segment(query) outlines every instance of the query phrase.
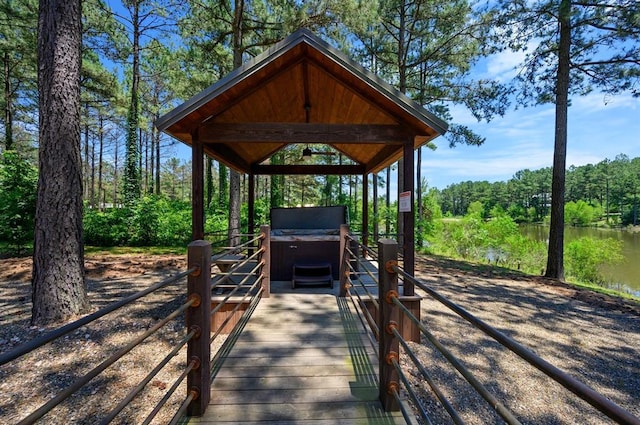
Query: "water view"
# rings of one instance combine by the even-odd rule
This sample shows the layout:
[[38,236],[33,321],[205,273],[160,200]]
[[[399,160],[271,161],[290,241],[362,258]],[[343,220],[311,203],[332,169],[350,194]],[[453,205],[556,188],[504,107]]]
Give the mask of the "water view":
[[[607,281],[606,285],[611,288],[632,293],[640,297],[640,233],[627,231],[607,229],[590,228],[565,227],[565,244],[575,239],[586,236],[596,238],[614,238],[623,242],[623,252],[624,260],[621,264],[603,266],[602,271]],[[521,225],[520,228],[522,233],[532,239],[540,241],[548,241],[549,226],[535,225]]]

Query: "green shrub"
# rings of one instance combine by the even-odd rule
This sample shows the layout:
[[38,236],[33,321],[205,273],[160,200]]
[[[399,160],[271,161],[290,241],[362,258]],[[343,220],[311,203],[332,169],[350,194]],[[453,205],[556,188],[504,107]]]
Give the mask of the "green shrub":
[[83,222],[84,230],[84,240],[86,245],[105,246],[121,246],[128,245],[131,240],[131,223],[133,215],[133,210],[126,208],[112,208],[104,211],[100,211],[93,209],[85,209]]
[[185,246],[191,241],[191,205],[185,202],[169,200],[165,197],[145,196],[131,207],[114,208],[103,211],[85,209],[84,220],[84,233],[85,243],[89,245],[105,246]]
[[566,223],[575,226],[588,226],[598,219],[602,212],[600,208],[592,206],[582,200],[575,202],[569,201],[571,202],[566,203],[564,213]]
[[191,240],[191,210],[191,204],[180,201],[171,201],[164,198],[158,201],[158,206],[161,213],[159,219],[157,237],[157,244],[164,246],[186,246]]
[[33,242],[37,191],[37,168],[21,157],[14,151],[5,151],[2,155],[0,162],[0,224],[0,241],[7,243],[13,249],[18,249]]
[[[130,240],[130,244],[136,246],[149,246],[158,244],[158,235],[160,224],[160,211],[162,199],[154,196],[144,196],[133,206],[132,227],[132,235]],[[162,213],[166,214],[167,210],[165,207]]]
[[486,246],[487,232],[483,225],[483,221],[478,214],[466,215],[463,219],[456,221],[446,222],[442,234],[442,240],[438,245],[444,250],[443,254],[458,257],[469,260],[475,260],[485,258],[486,254]]
[[617,264],[623,260],[622,251],[622,242],[611,238],[602,239],[598,239],[587,237],[582,237],[567,244],[565,248],[565,262],[567,273],[580,281],[600,284],[604,281],[599,269],[603,264]]

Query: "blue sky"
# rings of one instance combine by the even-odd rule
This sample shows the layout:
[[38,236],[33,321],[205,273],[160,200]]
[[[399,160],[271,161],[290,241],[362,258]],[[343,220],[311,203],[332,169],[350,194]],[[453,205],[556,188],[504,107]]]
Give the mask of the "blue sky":
[[[553,157],[555,114],[554,104],[531,108],[510,109],[503,117],[496,118],[489,123],[480,123],[464,108],[453,109],[452,115],[456,123],[467,125],[487,140],[482,146],[458,146],[450,149],[444,137],[433,140],[438,147],[435,151],[423,152],[422,173],[430,187],[442,189],[451,184],[466,181],[507,181],[519,170],[528,169],[532,170],[552,166]],[[606,96],[601,93],[594,93],[587,96],[571,98],[568,119],[567,167],[598,163],[606,158],[613,160],[619,154],[625,154],[632,158],[640,156],[640,99],[634,99],[628,94],[616,96]],[[514,68],[522,58],[520,54],[504,53],[494,56],[478,66],[475,73],[508,82],[514,76]]]

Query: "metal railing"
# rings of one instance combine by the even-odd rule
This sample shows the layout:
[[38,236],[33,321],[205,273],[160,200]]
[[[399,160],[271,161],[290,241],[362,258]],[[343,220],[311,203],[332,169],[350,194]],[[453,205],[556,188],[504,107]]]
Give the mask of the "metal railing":
[[[640,419],[580,381],[547,362],[527,348],[473,315],[443,296],[423,282],[405,272],[398,261],[398,246],[395,240],[385,239],[379,241],[377,250],[358,244],[363,256],[357,256],[351,246],[358,243],[348,237],[344,247],[341,283],[341,291],[351,299],[361,318],[362,323],[369,326],[372,342],[378,349],[380,388],[379,396],[385,410],[401,410],[408,424],[414,415],[407,411],[400,395],[401,387],[412,401],[418,414],[426,424],[431,424],[430,415],[400,364],[400,355],[406,355],[455,424],[464,424],[463,419],[445,396],[446,392],[436,382],[408,343],[406,333],[407,323],[411,323],[420,333],[449,363],[507,424],[521,424],[514,414],[480,382],[464,363],[442,344],[405,304],[399,292],[399,280],[411,283],[509,350],[536,368],[617,423],[624,424],[640,425]],[[377,263],[377,271],[363,270],[365,263],[361,258],[365,256]]]
[[[64,337],[73,338],[69,334],[100,320],[107,320],[106,316],[138,301],[142,301],[144,297],[187,280],[186,300],[175,299],[170,303],[179,302],[179,306],[164,317],[160,318],[150,327],[124,344],[94,367],[18,422],[21,425],[31,424],[42,418],[137,347],[168,324],[184,317],[186,331],[160,361],[156,363],[136,385],[113,407],[113,400],[104,410],[108,411],[103,417],[95,419],[95,423],[107,424],[114,420],[186,346],[186,365],[142,422],[146,425],[152,421],[186,380],[186,395],[173,415],[170,424],[178,423],[184,415],[197,416],[203,414],[208,404],[212,371],[220,354],[215,352],[212,360],[210,349],[212,343],[223,334],[230,316],[215,329],[211,327],[213,317],[234,297],[240,297],[242,303],[236,303],[234,313],[245,301],[250,306],[245,313],[249,315],[264,293],[265,277],[264,268],[268,261],[268,246],[263,243],[268,236],[264,232],[258,235],[242,235],[243,242],[237,246],[219,248],[213,257],[211,251],[211,243],[206,241],[193,241],[188,248],[188,270],[154,284],[73,322],[52,330],[26,343],[0,354],[0,366],[11,364],[27,354]],[[238,260],[230,263],[223,273],[211,269],[216,261],[231,256]],[[225,295],[212,310],[212,291],[221,290]],[[266,286],[268,293],[268,270]],[[232,328],[231,335],[236,331]]]

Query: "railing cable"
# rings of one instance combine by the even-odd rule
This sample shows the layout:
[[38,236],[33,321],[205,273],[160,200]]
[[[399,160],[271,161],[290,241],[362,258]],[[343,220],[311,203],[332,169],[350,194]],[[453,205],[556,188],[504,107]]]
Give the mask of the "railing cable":
[[447,348],[443,346],[431,332],[406,308],[398,298],[398,297],[391,297],[394,304],[399,307],[402,311],[420,330],[427,338],[449,362],[489,404],[508,424],[521,425],[520,421],[492,394],[484,386]]
[[260,287],[257,294],[252,299],[246,311],[244,312],[239,321],[225,340],[220,348],[211,360],[211,380],[214,380],[221,366],[218,363],[220,359],[227,355],[233,347],[236,341],[258,304],[264,288]]
[[135,347],[170,321],[177,317],[194,303],[195,298],[189,299],[181,306],[162,320],[157,323],[151,328],[112,355],[107,359],[97,366],[46,403],[21,421],[20,420],[19,425],[31,424],[43,416],[59,404],[110,366]]
[[532,365],[612,419],[619,423],[640,425],[639,419],[585,384],[536,355],[530,350],[511,338],[477,318],[458,305],[450,301],[425,284],[398,267],[394,267],[395,271],[411,281],[435,299],[446,306],[473,325],[494,339]]
[[[433,379],[431,375],[421,363],[411,348],[410,348],[405,340],[394,326],[392,329],[394,335],[399,341],[403,348],[405,353],[409,356],[413,363],[425,379],[436,396],[456,425],[464,425],[464,421],[460,417],[447,398],[442,392],[439,387]],[[422,408],[421,404],[416,402],[416,407],[419,406],[421,410]],[[405,388],[408,386],[405,382]]]
[[50,342],[110,313],[154,291],[177,281],[185,277],[197,269],[195,267],[157,283],[144,290],[140,291],[95,312],[87,315],[75,321],[51,331],[0,355],[0,366],[1,366]]
[[[265,275],[261,275],[253,284],[236,305],[232,311],[228,313],[225,319],[218,327],[210,338],[210,343],[212,343],[215,339],[222,331],[227,323],[232,319],[234,314],[238,311],[246,299],[256,287],[260,283],[261,283]],[[228,299],[228,296],[224,301],[219,304],[216,308],[212,310],[212,314],[220,307],[224,305]],[[259,292],[253,296],[259,298],[261,291],[257,291]]]
[[190,403],[199,397],[199,395],[196,390],[192,389],[188,391],[187,397],[183,401],[178,410],[174,415],[168,425],[175,425],[179,423],[182,419]]
[[186,379],[191,370],[198,366],[198,361],[194,359],[190,361],[186,368],[182,373],[175,381],[167,392],[145,419],[141,425],[148,425],[175,392],[178,388],[181,383]]
[[[420,402],[417,395],[408,380],[401,367],[395,358],[392,358],[391,361],[405,389],[414,403],[415,408],[418,409],[421,417],[428,425],[432,425],[432,421]],[[407,423],[411,423],[410,417],[404,408],[404,404],[400,398],[396,386],[393,390],[396,400]]]
[[[378,341],[377,343],[379,329],[375,321],[371,316],[361,299],[358,296],[359,303],[356,303],[355,298],[351,295],[350,291],[347,291],[347,296],[351,301],[357,313],[357,318],[358,317],[366,332],[367,338],[371,346],[374,350],[375,357],[378,357],[379,355],[377,348]],[[365,323],[363,318],[364,316],[369,325]],[[367,331],[368,328],[371,332]],[[359,304],[361,308],[357,305]]]
[[196,330],[191,330],[165,357],[155,368],[151,370],[143,380],[127,394],[127,395],[100,423],[100,425],[104,425],[108,424],[129,404],[160,371],[180,350],[188,341],[196,335]]

